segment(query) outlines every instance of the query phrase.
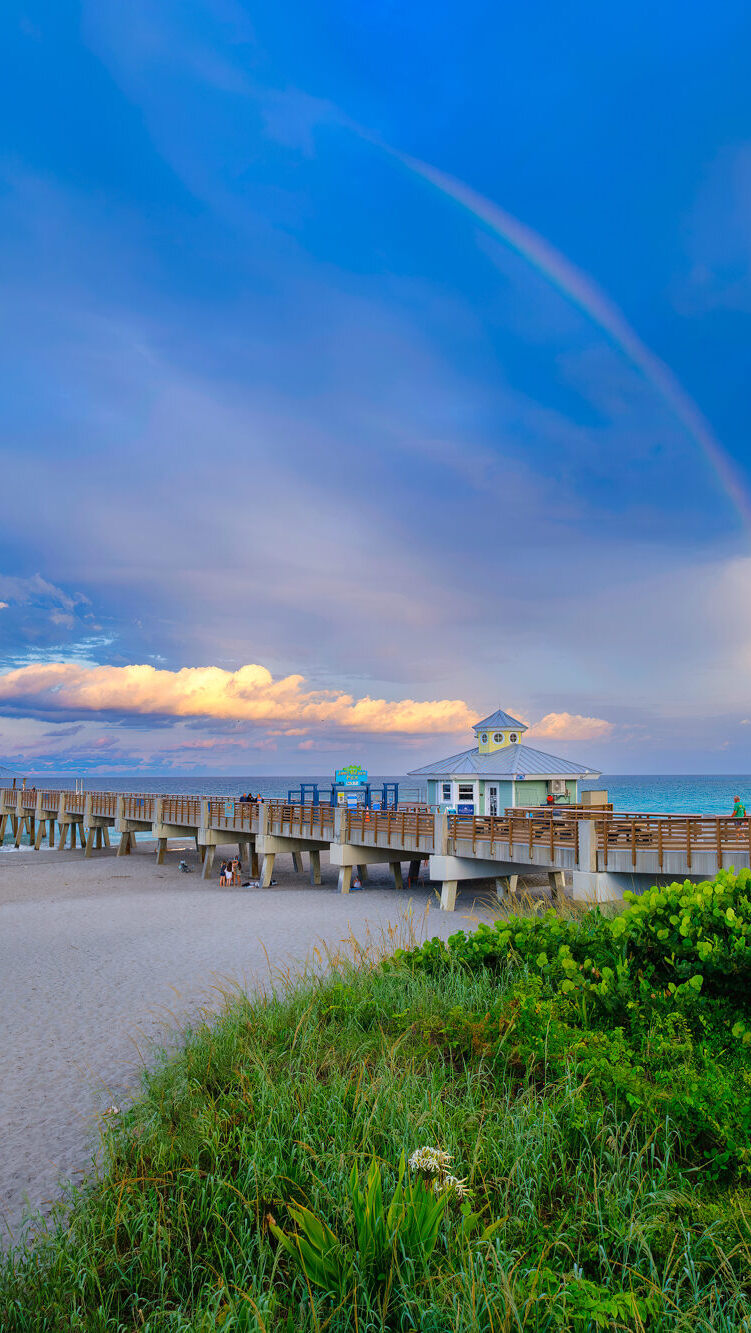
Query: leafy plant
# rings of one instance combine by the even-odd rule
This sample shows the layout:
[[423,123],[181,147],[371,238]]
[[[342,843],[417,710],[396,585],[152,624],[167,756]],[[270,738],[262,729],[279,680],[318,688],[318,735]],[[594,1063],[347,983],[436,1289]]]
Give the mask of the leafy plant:
[[447,1191],[434,1191],[420,1178],[408,1176],[402,1152],[395,1186],[389,1205],[384,1202],[381,1168],[377,1160],[372,1160],[363,1188],[356,1163],[352,1166],[348,1183],[352,1212],[352,1234],[345,1242],[340,1241],[328,1225],[306,1208],[292,1203],[288,1210],[297,1230],[287,1234],[274,1222],[269,1223],[271,1231],[285,1251],[298,1262],[307,1281],[340,1301],[351,1293],[357,1281],[382,1308],[386,1305],[402,1264],[408,1264],[412,1270],[424,1271],[435,1248],[441,1224],[450,1196]]

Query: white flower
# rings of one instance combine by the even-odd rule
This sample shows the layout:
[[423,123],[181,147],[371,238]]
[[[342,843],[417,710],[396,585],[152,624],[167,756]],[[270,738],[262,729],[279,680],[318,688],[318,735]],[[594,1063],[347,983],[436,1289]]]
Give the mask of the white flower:
[[468,1193],[466,1182],[466,1178],[458,1178],[455,1176],[447,1173],[441,1178],[436,1178],[433,1183],[433,1189],[436,1194],[440,1194],[446,1192],[450,1192],[460,1199],[466,1196]]
[[428,1175],[444,1175],[452,1159],[451,1155],[435,1147],[424,1146],[414,1151],[408,1160],[411,1171],[418,1171]]
[[106,1107],[102,1113],[103,1116],[114,1116],[120,1113],[119,1109],[116,1105],[112,1104]]

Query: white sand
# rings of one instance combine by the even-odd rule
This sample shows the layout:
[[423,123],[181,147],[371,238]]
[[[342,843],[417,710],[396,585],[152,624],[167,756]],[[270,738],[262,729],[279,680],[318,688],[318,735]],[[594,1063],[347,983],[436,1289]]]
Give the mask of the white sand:
[[[20,1237],[27,1208],[48,1210],[66,1179],[78,1179],[91,1165],[102,1110],[112,1103],[123,1106],[145,1060],[154,1059],[154,1043],[173,1041],[179,1023],[205,1006],[217,1007],[228,988],[269,985],[268,957],[274,966],[301,965],[320,939],[334,947],[352,931],[360,939],[401,918],[411,901],[418,925],[428,904],[427,934],[445,936],[492,914],[472,892],[460,895],[455,914],[441,913],[431,890],[395,892],[384,867],[374,867],[367,887],[346,897],[336,893],[336,871],[323,865],[324,887],[314,889],[291,869],[291,857],[278,857],[275,868],[279,886],[271,889],[223,889],[177,870],[181,852],[171,850],[161,868],[143,844],[127,859],[106,851],[85,862],[80,851],[0,852],[0,1011],[3,1017],[0,1056],[0,1243]],[[192,849],[185,858],[198,866]]]

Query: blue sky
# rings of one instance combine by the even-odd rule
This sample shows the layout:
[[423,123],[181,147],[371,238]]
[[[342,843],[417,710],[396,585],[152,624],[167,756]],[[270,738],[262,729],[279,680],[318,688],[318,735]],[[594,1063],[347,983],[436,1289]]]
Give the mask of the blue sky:
[[524,223],[604,293],[701,412],[743,494],[751,492],[748,437],[751,288],[751,106],[746,65],[751,29],[748,6],[535,4],[520,7],[206,2],[11,4],[4,8],[0,215],[4,481],[0,498],[0,759],[22,769],[321,772],[350,759],[398,772],[468,744],[467,721],[500,705],[530,723],[538,746],[614,771],[749,771],[751,624],[749,528],[716,468],[656,386],[566,294],[471,214],[404,164],[411,157],[456,179]]

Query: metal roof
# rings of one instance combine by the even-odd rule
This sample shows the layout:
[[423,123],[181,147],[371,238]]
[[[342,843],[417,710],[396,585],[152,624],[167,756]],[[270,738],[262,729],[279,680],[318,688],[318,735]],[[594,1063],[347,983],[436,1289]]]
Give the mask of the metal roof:
[[490,754],[481,754],[478,748],[468,750],[410,772],[408,776],[434,777],[441,778],[472,774],[490,778],[513,778],[519,774],[527,776],[598,778],[600,773],[580,764],[539,751],[523,744],[513,744],[501,748]]
[[528,729],[526,725],[515,719],[501,709],[497,709],[493,714],[474,725],[473,730],[476,732],[482,729],[490,730],[499,728],[520,731],[525,731]]

